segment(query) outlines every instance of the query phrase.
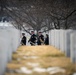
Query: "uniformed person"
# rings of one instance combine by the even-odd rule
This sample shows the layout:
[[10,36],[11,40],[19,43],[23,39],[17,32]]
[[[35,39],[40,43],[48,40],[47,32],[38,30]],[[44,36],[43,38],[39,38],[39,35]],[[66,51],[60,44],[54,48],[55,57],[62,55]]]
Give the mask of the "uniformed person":
[[44,36],[43,36],[41,31],[40,33],[39,31],[38,36],[37,44],[40,45],[44,44]]
[[26,45],[26,40],[25,33],[22,33],[22,38],[21,43],[22,45]]
[[45,45],[49,45],[49,36],[50,35],[46,34],[45,43]]
[[31,31],[31,36],[28,42],[30,42],[30,43],[32,46],[35,45],[36,41],[36,36],[34,32],[35,31]]

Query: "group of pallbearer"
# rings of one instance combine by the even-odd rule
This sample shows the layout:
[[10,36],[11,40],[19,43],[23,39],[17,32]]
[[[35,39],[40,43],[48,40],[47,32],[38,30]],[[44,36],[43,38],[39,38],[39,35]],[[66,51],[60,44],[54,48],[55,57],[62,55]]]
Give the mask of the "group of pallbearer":
[[[41,33],[43,32],[38,32],[38,35],[35,34],[34,31],[31,31],[31,36],[29,40],[27,41],[32,45],[30,46],[41,45],[49,45],[49,37],[47,33],[45,38],[44,35]],[[26,45],[27,37],[26,39],[25,33],[22,33],[21,45]]]

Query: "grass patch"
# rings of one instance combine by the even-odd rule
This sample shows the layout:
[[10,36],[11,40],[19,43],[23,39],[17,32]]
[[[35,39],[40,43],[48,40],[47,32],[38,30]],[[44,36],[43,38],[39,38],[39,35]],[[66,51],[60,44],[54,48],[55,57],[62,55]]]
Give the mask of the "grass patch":
[[62,54],[48,54],[44,55],[44,57],[64,57],[66,55]]
[[[18,48],[17,52],[13,53],[12,60],[13,58],[12,62],[7,65],[7,68],[12,69],[16,69],[24,66],[28,68],[28,69],[32,69],[32,67],[27,65],[28,62],[34,63],[38,63],[41,65],[38,67],[44,68],[53,67],[57,67],[55,66],[63,68],[67,71],[66,72],[65,74],[60,73],[52,74],[54,75],[72,75],[75,71],[76,73],[75,66],[75,65],[71,63],[69,58],[65,57],[65,54],[61,52],[55,48],[51,46],[22,46]],[[29,57],[33,56],[37,56],[40,58],[34,59],[30,59],[32,58],[28,59],[25,59],[22,57],[27,56],[27,57],[31,56]],[[29,75],[52,75],[48,73],[37,73],[35,72],[32,74]],[[10,74],[6,73],[5,75],[28,75],[26,74],[16,74],[18,73]],[[21,60],[16,60],[19,58]]]

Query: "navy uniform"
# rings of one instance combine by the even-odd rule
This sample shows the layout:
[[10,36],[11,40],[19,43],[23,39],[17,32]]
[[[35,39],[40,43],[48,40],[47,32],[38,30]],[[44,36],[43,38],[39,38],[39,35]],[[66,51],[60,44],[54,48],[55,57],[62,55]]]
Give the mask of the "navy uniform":
[[45,45],[49,45],[49,38],[48,34],[46,34],[45,43]]
[[31,36],[28,42],[30,42],[31,45],[35,45],[36,41],[36,35],[35,34],[31,35]]
[[26,40],[25,33],[22,33],[22,37],[23,35],[21,42],[22,45],[26,45]]
[[41,34],[38,38],[37,44],[39,45],[44,44],[44,36]]

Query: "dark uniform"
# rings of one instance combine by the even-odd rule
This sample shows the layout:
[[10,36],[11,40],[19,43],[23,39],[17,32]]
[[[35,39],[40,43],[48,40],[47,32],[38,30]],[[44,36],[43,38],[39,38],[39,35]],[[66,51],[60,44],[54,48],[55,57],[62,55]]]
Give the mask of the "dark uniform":
[[45,45],[49,45],[49,36],[47,34],[45,40]]
[[23,36],[21,42],[22,45],[26,45],[26,38],[27,37]]
[[31,35],[31,36],[28,42],[30,42],[31,45],[35,45],[36,41],[36,35],[35,34]]
[[44,36],[42,35],[41,34],[38,38],[37,44],[39,45],[44,44]]

